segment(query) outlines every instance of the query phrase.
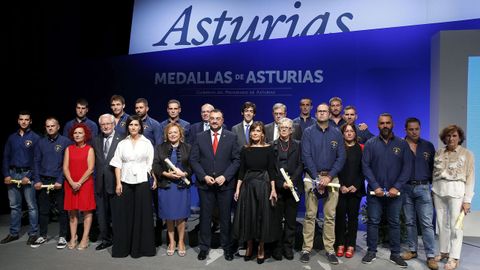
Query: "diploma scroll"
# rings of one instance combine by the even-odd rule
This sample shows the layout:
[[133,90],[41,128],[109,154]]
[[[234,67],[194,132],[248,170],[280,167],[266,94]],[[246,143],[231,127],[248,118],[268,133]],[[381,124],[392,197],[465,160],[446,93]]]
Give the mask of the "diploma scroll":
[[288,175],[284,169],[285,168],[280,168],[280,171],[286,182],[289,187],[292,194],[296,202],[299,202],[300,200],[293,184],[293,183]]
[[[178,168],[168,159],[170,158],[165,158],[164,160],[170,169],[175,171]],[[190,185],[190,181],[185,177],[180,178],[188,185]]]

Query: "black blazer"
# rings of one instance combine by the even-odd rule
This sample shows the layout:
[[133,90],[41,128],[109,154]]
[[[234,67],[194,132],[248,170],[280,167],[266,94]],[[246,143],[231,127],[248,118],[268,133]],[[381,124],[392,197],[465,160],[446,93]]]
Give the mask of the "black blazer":
[[[284,168],[290,177],[294,185],[297,189],[297,193],[302,194],[304,191],[304,186],[302,177],[303,175],[303,165],[301,159],[301,145],[298,140],[290,139],[291,141],[287,154],[287,168]],[[277,190],[283,190],[283,184],[285,180],[280,172],[279,159],[280,143],[277,138],[272,144],[276,161],[277,172],[279,176],[276,181]]]
[[[170,158],[173,148],[169,142],[165,142],[156,146],[155,149],[154,158],[152,168],[158,182],[158,188],[168,188],[172,180],[164,176],[161,174],[165,171],[169,171],[169,168],[165,162],[165,158]],[[190,156],[191,146],[185,143],[180,143],[177,150],[180,156],[183,169],[187,174],[187,178],[191,183],[191,178],[192,172],[189,160]]]
[[225,129],[222,129],[221,137],[219,139],[216,155],[213,154],[212,142],[210,130],[199,133],[192,148],[190,156],[190,163],[197,180],[196,182],[198,189],[209,189],[209,186],[205,182],[204,177],[207,175],[214,177],[214,178],[222,175],[226,178],[226,182],[221,186],[220,190],[235,189],[235,176],[240,164],[239,157],[239,149],[237,145],[237,139],[235,134]]
[[[267,143],[271,143],[273,142],[274,132],[275,122],[271,122],[271,123],[265,125],[265,131],[266,141]],[[302,130],[299,124],[297,123],[293,123],[293,127],[292,125],[293,131],[291,137],[292,138],[296,140],[300,141],[302,136]]]
[[125,136],[116,132],[115,132],[110,145],[109,151],[105,159],[103,152],[104,142],[104,137],[102,133],[96,136],[93,141],[93,147],[95,154],[95,193],[100,194],[105,190],[109,194],[114,194],[115,192],[116,182],[114,170],[114,167],[110,166],[109,164],[114,155],[117,146],[120,141],[124,139]]

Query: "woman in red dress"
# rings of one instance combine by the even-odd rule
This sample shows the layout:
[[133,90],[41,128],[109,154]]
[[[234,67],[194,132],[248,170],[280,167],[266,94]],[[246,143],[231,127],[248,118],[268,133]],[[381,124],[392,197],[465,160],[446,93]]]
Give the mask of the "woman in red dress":
[[[71,237],[67,247],[71,249],[77,248],[79,250],[83,250],[89,247],[89,233],[92,221],[92,213],[96,206],[94,197],[93,174],[95,160],[94,155],[94,149],[89,145],[85,143],[91,139],[91,131],[84,123],[76,123],[69,132],[69,137],[75,142],[65,150],[63,168],[65,179],[69,183],[65,185],[65,191],[64,208],[69,214]],[[84,218],[84,225],[83,235],[81,240],[77,247],[77,237],[78,211],[82,211]]]

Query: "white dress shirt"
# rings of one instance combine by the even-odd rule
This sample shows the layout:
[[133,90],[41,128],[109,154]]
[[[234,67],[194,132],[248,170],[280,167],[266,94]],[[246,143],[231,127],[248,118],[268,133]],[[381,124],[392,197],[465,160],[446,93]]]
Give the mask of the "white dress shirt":
[[121,169],[121,181],[130,184],[137,184],[149,181],[147,175],[151,170],[154,156],[154,151],[151,141],[142,135],[134,145],[130,136],[128,136],[123,140],[119,142],[114,155],[110,163],[111,166]]

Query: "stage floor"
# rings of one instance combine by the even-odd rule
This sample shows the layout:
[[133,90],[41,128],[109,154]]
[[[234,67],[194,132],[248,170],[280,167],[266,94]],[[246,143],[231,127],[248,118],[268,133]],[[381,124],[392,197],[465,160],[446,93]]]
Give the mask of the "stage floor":
[[[224,261],[222,249],[212,249],[206,261],[197,261],[198,248],[188,248],[186,257],[181,258],[176,254],[172,256],[167,256],[165,243],[158,248],[156,256],[137,259],[128,258],[111,258],[111,249],[100,251],[95,251],[96,243],[92,243],[88,249],[83,251],[71,250],[56,250],[56,237],[36,250],[26,245],[27,236],[26,232],[28,228],[23,226],[21,239],[4,245],[0,245],[0,268],[4,270],[18,270],[22,269],[49,270],[56,269],[69,270],[80,269],[84,270],[91,269],[111,270],[134,269],[170,269],[174,270],[203,269],[221,270],[248,269],[284,270],[297,269],[322,269],[326,270],[337,269],[367,269],[371,270],[390,269],[399,269],[399,267],[393,264],[388,260],[390,252],[385,248],[379,248],[376,261],[370,265],[361,264],[361,259],[366,250],[365,231],[358,231],[357,251],[353,259],[339,258],[340,264],[336,266],[330,265],[325,258],[323,250],[317,250],[312,253],[311,261],[307,264],[301,263],[299,259],[299,253],[295,254],[294,260],[290,261],[286,260],[276,261],[271,258],[267,259],[264,264],[258,265],[256,261],[244,262],[242,257],[237,257],[231,262]],[[465,237],[462,252],[461,264],[459,269],[479,269],[480,259],[480,237]],[[418,259],[408,261],[408,269],[427,269],[422,248],[423,242],[419,239],[420,246]],[[0,220],[0,238],[4,238],[8,233],[9,215],[1,215]],[[198,216],[193,215],[189,221],[188,228],[192,230],[198,221]],[[58,232],[58,223],[50,223],[49,232]],[[439,269],[443,269],[442,262]]]

